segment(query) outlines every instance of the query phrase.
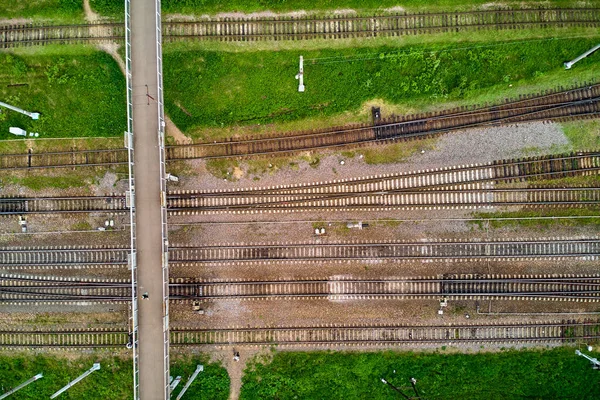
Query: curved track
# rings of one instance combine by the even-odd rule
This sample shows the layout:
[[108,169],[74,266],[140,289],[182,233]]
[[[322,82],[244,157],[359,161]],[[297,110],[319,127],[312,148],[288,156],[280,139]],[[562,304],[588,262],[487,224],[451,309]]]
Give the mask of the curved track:
[[284,136],[266,136],[217,142],[207,142],[184,146],[167,146],[167,156],[169,160],[225,158],[240,156],[291,153],[315,149],[336,148],[353,145],[394,140],[403,140],[434,135],[451,131],[484,126],[507,124],[530,121],[584,118],[596,117],[600,115],[600,85],[597,84],[576,89],[552,94],[542,94],[526,99],[497,106],[488,106],[474,107],[469,110],[460,109],[446,110],[440,112],[411,115],[381,121],[376,124],[361,124],[306,132],[294,133]]
[[269,194],[252,195],[248,194],[213,196],[192,195],[186,198],[168,198],[170,215],[186,215],[202,213],[227,212],[282,212],[316,210],[335,212],[355,210],[372,210],[435,208],[448,208],[516,206],[523,206],[529,208],[552,207],[574,207],[597,206],[600,202],[600,188],[551,188],[547,189],[474,189],[456,190],[410,191],[395,189],[377,192],[330,194],[301,194],[291,195]]

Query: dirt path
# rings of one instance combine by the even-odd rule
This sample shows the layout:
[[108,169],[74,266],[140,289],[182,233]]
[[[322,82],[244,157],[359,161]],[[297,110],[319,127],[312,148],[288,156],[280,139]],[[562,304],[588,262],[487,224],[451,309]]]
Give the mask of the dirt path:
[[254,349],[244,349],[239,351],[240,357],[239,361],[234,361],[233,359],[234,347],[226,347],[219,351],[216,351],[212,353],[211,361],[220,362],[224,368],[226,368],[230,378],[230,391],[229,400],[235,400],[239,399],[242,382],[243,371],[246,367],[247,362],[253,359],[260,354],[265,354],[269,352],[268,350]]
[[100,18],[98,14],[92,11],[91,6],[90,8],[89,0],[84,0],[83,3],[85,18],[88,22],[95,22],[99,20]]

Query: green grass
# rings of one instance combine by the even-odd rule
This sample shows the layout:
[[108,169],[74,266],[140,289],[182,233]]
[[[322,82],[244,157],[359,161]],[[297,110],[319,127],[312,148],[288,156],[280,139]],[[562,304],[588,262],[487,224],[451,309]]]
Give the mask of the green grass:
[[[482,230],[484,220],[489,220],[489,227],[493,228],[512,227],[521,227],[542,230],[547,230],[559,226],[593,226],[600,227],[600,210],[596,209],[575,208],[569,209],[558,209],[540,210],[486,213],[473,213],[474,220],[470,220],[469,224],[478,226]],[[578,218],[555,218],[557,217],[580,217]],[[531,218],[547,217],[543,219],[533,219]],[[580,218],[586,216],[594,216],[589,218]]]
[[2,0],[0,3],[0,20],[5,19],[24,18],[36,20],[50,20],[56,22],[82,22],[84,17],[82,0],[28,0],[24,1],[12,0]]
[[71,360],[48,355],[32,355],[23,353],[9,356],[0,356],[0,386],[5,390],[14,387],[39,373],[43,373],[43,378],[20,390],[10,398],[15,400],[26,399],[36,400],[48,397],[91,367],[94,362],[101,362],[101,369],[95,372],[79,383],[68,390],[67,394],[62,395],[62,398],[83,400],[90,399],[131,399],[132,387],[131,361],[107,355],[98,357],[87,356]]
[[203,356],[186,357],[180,356],[176,356],[171,359],[172,363],[170,374],[173,376],[182,376],[182,381],[173,393],[173,399],[178,395],[184,384],[195,370],[198,364],[204,365],[204,371],[200,373],[186,392],[183,399],[197,399],[226,400],[229,396],[230,380],[226,370],[218,363],[209,363],[208,358]]
[[4,102],[28,111],[41,113],[40,119],[36,121],[22,114],[4,109],[0,114],[0,139],[16,139],[7,131],[11,126],[23,128],[29,132],[39,132],[40,138],[57,137],[86,137],[121,136],[126,127],[125,80],[116,63],[109,55],[86,46],[51,46],[43,48],[22,49],[0,54],[0,97]]
[[256,363],[248,368],[244,376],[240,399],[346,399],[397,399],[402,397],[397,392],[381,382],[381,377],[403,390],[406,395],[412,395],[409,378],[416,378],[419,392],[423,399],[473,400],[516,399],[597,399],[600,395],[600,374],[591,368],[588,361],[576,356],[573,348],[559,348],[545,351],[508,351],[496,353],[482,353],[474,355],[455,354],[396,352],[365,353],[329,352],[299,353],[286,352],[276,353],[270,363]]
[[[111,357],[109,353],[100,353],[96,356],[83,356],[73,359],[40,354],[35,355],[26,352],[0,356],[0,394],[5,392],[39,373],[43,373],[44,377],[17,392],[9,399],[22,400],[28,399],[35,400],[46,398],[91,367],[93,363],[100,362],[101,368],[67,391],[59,398],[83,400],[94,399],[111,400],[132,399],[132,366],[130,358]],[[229,378],[225,369],[218,364],[208,362],[208,358],[204,356],[186,357],[174,356],[171,368],[171,375],[184,378],[175,392],[177,395],[198,364],[203,364],[205,368],[189,388],[183,399],[200,399],[224,400],[228,398],[229,390]]]
[[[372,99],[379,99],[409,110],[432,104],[442,105],[447,102],[473,101],[480,102],[499,100],[518,93],[520,87],[550,88],[579,80],[591,79],[600,73],[600,67],[593,57],[583,60],[576,71],[565,71],[561,63],[596,44],[597,39],[552,39],[539,41],[483,44],[451,44],[435,43],[424,46],[328,49],[305,51],[224,52],[200,50],[183,50],[183,46],[166,46],[164,55],[165,105],[167,111],[178,127],[187,133],[200,129],[237,125],[252,125],[270,123],[282,123],[310,118],[333,116],[348,111],[358,111],[364,103]],[[305,93],[298,93],[296,79],[298,57],[302,54],[305,58]]]
[[88,185],[88,180],[79,176],[66,175],[64,176],[29,176],[23,177],[5,176],[0,178],[0,187],[9,184],[19,185],[35,190],[47,189],[48,188],[64,189],[76,187],[84,187]]
[[582,121],[575,121],[562,123],[563,130],[574,150],[600,150],[600,121],[596,120],[584,120]]
[[[167,13],[200,14],[236,11],[247,12],[258,12],[268,10],[279,12],[295,10],[313,10],[318,11],[351,8],[357,10],[369,11],[390,8],[401,5],[405,10],[418,11],[452,10],[467,9],[488,4],[489,0],[407,0],[403,1],[395,0],[321,0],[317,1],[311,0],[231,0],[227,1],[217,0],[162,0],[162,12]],[[110,15],[122,13],[123,2],[119,0],[90,0],[92,7],[100,13]],[[574,7],[573,2],[568,0],[545,1],[543,6]],[[518,7],[525,2],[505,1],[502,5],[513,5]],[[587,1],[586,6],[598,5],[598,1]],[[540,3],[536,2],[532,6],[536,6]]]

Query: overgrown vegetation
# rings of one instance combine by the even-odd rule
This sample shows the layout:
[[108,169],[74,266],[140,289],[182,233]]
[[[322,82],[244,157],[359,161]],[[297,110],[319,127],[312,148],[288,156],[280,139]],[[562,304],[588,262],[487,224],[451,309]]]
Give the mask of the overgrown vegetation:
[[394,352],[368,353],[323,352],[305,353],[280,352],[275,354],[271,362],[257,362],[250,366],[244,375],[240,399],[321,399],[325,396],[329,399],[399,399],[399,394],[380,381],[382,377],[409,395],[413,393],[410,387],[410,378],[415,377],[420,395],[428,399],[469,400],[518,399],[597,399],[600,395],[600,374],[591,368],[589,362],[575,355],[572,348],[559,348],[545,351],[508,351],[496,353],[460,354]]
[[19,127],[29,132],[38,132],[40,138],[49,137],[66,137],[121,136],[126,126],[125,79],[115,61],[107,54],[86,46],[72,46],[66,47],[51,46],[34,50],[22,49],[0,54],[0,97],[4,102],[31,112],[38,112],[42,114],[38,121],[16,112],[1,108],[0,119],[0,139],[16,139],[9,132],[9,127]]
[[36,20],[50,20],[58,22],[61,21],[72,23],[82,21],[84,16],[83,11],[83,0],[40,0],[30,1],[4,0],[0,2],[0,20],[7,19],[19,19],[28,18]]
[[[433,44],[425,46],[331,49],[299,51],[242,52],[238,53],[198,50],[186,50],[181,46],[167,47],[164,55],[165,103],[167,111],[178,127],[187,132],[204,127],[219,127],[231,125],[248,125],[291,121],[320,116],[328,116],[359,109],[367,100],[379,98],[390,103],[408,105],[408,109],[418,107],[423,104],[442,104],[449,101],[470,100],[479,102],[500,100],[511,95],[521,86],[534,85],[538,87],[553,88],[572,78],[562,65],[563,61],[586,50],[596,43],[596,39],[550,39],[537,41],[484,44]],[[582,79],[591,79],[600,72],[600,66],[589,57],[578,64],[577,74]],[[305,93],[298,93],[296,79],[298,57],[302,54],[305,58]]]

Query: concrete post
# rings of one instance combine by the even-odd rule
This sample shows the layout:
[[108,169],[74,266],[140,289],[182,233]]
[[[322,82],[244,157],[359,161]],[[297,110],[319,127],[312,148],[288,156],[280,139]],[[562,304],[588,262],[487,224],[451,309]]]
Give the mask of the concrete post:
[[40,114],[39,113],[35,113],[29,112],[14,106],[12,106],[6,103],[2,102],[0,102],[0,106],[4,107],[9,109],[20,113],[26,115],[35,120],[39,119]]
[[94,363],[92,367],[87,371],[74,380],[70,382],[65,386],[51,396],[50,399],[53,399],[57,397],[64,392],[82,380],[93,372],[100,369],[100,364],[98,363]]
[[42,373],[40,373],[29,379],[8,392],[4,393],[5,394],[0,395],[0,400],[4,399],[19,390],[33,382],[43,377]]
[[170,390],[171,392],[177,387],[180,382],[182,377],[181,376],[177,376],[170,384]]
[[595,370],[596,369],[600,369],[600,361],[597,360],[599,359],[589,357],[589,356],[585,354],[580,352],[579,350],[575,350],[575,354],[583,357],[587,359],[593,364]]
[[584,53],[576,58],[568,62],[564,62],[565,69],[569,69],[573,66],[572,65],[591,54],[597,50],[600,49],[600,44],[599,44]]
[[184,387],[177,397],[176,396],[176,400],[180,400],[189,387],[190,387],[192,383],[200,372],[203,371],[203,365],[197,365],[196,369],[190,378],[186,383]]

